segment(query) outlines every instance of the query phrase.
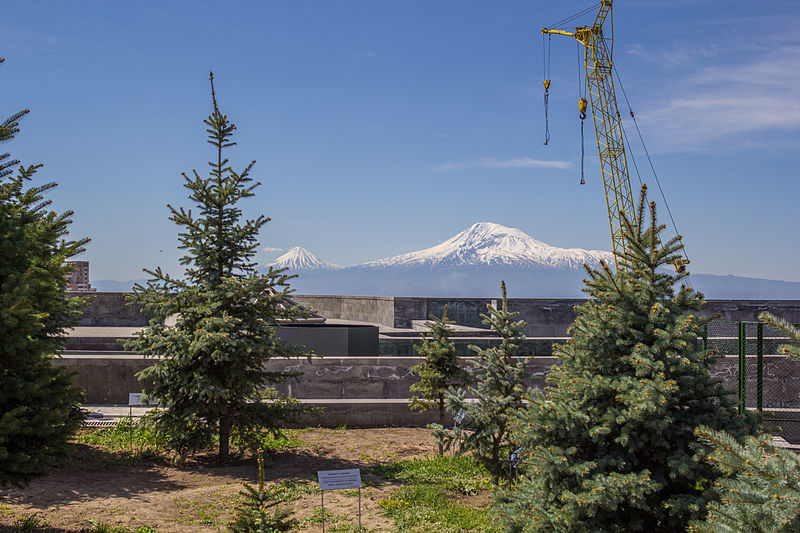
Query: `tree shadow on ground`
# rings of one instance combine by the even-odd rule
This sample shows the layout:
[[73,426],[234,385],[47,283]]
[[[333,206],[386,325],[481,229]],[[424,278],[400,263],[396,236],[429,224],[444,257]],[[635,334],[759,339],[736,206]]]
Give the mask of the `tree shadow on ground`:
[[168,491],[182,489],[182,485],[167,479],[163,469],[157,461],[127,457],[123,454],[107,451],[101,448],[82,444],[76,444],[74,453],[69,463],[60,468],[54,470],[47,476],[35,480],[23,488],[12,487],[0,488],[0,502],[29,506],[36,509],[46,509],[51,507],[94,498],[121,497],[127,498],[156,491]]
[[[324,470],[360,469],[363,476],[369,473],[376,463],[371,460],[350,460],[330,455],[325,455],[313,450],[297,448],[274,451],[265,454],[265,464],[264,473],[266,482],[277,482],[289,479],[317,480],[317,471]],[[222,476],[253,484],[258,482],[258,469],[255,457],[250,457],[234,459],[230,463],[222,465],[214,462],[211,456],[195,456],[190,463],[177,468],[211,476]],[[378,483],[389,483],[375,476],[370,476],[370,483],[374,485]]]

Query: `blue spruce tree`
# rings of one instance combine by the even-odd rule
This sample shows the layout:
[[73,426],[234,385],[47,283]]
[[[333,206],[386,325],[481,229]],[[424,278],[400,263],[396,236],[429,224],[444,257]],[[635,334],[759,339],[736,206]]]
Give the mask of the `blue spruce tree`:
[[[183,279],[171,277],[160,269],[146,270],[152,277],[146,287],[136,285],[131,300],[154,314],[150,326],[127,345],[139,353],[162,357],[154,365],[139,373],[139,379],[146,383],[144,393],[165,407],[156,414],[156,426],[180,456],[206,448],[217,435],[219,444],[218,457],[221,462],[228,459],[232,434],[256,445],[258,433],[267,430],[275,432],[301,411],[296,402],[278,398],[268,386],[286,379],[290,373],[265,371],[265,363],[272,358],[308,355],[297,348],[287,345],[277,336],[276,327],[278,319],[292,320],[302,314],[298,308],[286,305],[289,277],[284,270],[271,269],[265,275],[257,274],[253,258],[258,248],[257,235],[269,219],[265,216],[243,221],[239,201],[252,197],[259,184],[249,176],[255,160],[239,172],[234,171],[225,153],[234,144],[232,137],[235,127],[218,107],[211,73],[213,111],[206,120],[209,144],[215,149],[209,175],[203,178],[197,171],[182,176],[197,211],[169,206],[172,220],[181,228],[179,235],[180,247],[188,252],[180,261],[186,267]],[[174,326],[164,325],[168,316],[178,316]]]
[[[51,365],[50,360],[64,345],[64,329],[76,325],[84,299],[67,297],[67,277],[72,268],[66,260],[83,251],[88,239],[68,240],[72,211],[59,214],[48,209],[51,202],[44,196],[57,184],[27,185],[41,165],[20,166],[14,171],[19,162],[6,153],[0,155],[0,486],[11,483],[22,485],[43,474],[66,458],[69,449],[68,440],[80,426],[81,418],[77,405],[83,393],[72,386],[71,377]],[[13,114],[0,124],[0,142],[10,141],[19,130],[19,122],[28,110]]]
[[654,202],[647,208],[644,188],[635,221],[625,221],[625,237],[630,246],[615,272],[605,263],[600,270],[587,269],[586,290],[592,299],[577,308],[579,314],[570,329],[571,341],[554,349],[561,361],[548,376],[546,390],[532,392],[527,408],[522,410],[515,436],[524,449],[524,475],[520,483],[508,491],[500,505],[509,531],[586,532],[669,532],[684,531],[689,521],[702,515],[713,491],[707,490],[721,474],[704,460],[707,450],[693,432],[700,425],[728,431],[738,439],[754,431],[754,422],[737,416],[721,383],[708,375],[715,353],[697,350],[698,330],[710,319],[697,315],[704,300],[688,286],[675,287],[688,275],[669,273],[669,261],[679,257],[680,245],[677,238],[662,243]]

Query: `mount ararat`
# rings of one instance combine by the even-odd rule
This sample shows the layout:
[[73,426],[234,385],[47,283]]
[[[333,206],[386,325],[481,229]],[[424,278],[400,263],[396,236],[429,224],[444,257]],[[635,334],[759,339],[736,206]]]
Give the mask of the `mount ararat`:
[[[499,295],[501,280],[506,280],[510,297],[531,298],[583,298],[584,263],[597,268],[601,260],[613,263],[611,252],[554,247],[537,240],[520,230],[489,222],[481,222],[430,248],[368,262],[357,266],[343,267],[323,261],[302,247],[296,246],[265,267],[285,268],[299,276],[290,282],[298,294],[320,294],[374,296],[465,297],[495,297]],[[692,286],[711,299],[800,300],[800,283],[725,275],[691,273],[689,280]],[[92,284],[100,291],[129,291],[135,281],[94,280]]]
[[[302,247],[295,247],[267,266],[290,268],[290,272],[298,274],[291,284],[298,294],[328,294],[386,296],[469,297],[491,297],[499,294],[501,280],[506,280],[510,297],[575,298],[585,297],[582,280],[587,276],[583,264],[597,267],[602,260],[613,264],[613,255],[606,251],[558,248],[537,240],[520,230],[489,222],[480,222],[433,247],[349,267],[340,267],[320,260]],[[733,276],[705,274],[691,274],[690,283],[707,297],[717,299],[800,299],[800,283]]]

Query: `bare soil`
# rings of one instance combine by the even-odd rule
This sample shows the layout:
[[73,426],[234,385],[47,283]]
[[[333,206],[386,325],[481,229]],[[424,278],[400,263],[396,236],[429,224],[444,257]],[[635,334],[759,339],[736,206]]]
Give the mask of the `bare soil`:
[[[147,525],[161,533],[177,533],[226,531],[244,482],[258,484],[257,462],[252,457],[223,466],[217,466],[207,457],[200,457],[178,468],[160,460],[131,460],[100,447],[77,444],[75,455],[69,464],[23,489],[13,488],[0,489],[0,531],[12,531],[12,524],[21,517],[34,514],[46,520],[51,532],[79,532],[94,527],[88,520],[131,529]],[[267,484],[299,480],[303,488],[300,498],[288,504],[304,524],[300,531],[314,532],[322,531],[321,524],[308,522],[312,515],[319,516],[320,496],[316,482],[316,471],[360,467],[365,488],[361,491],[362,523],[368,531],[392,531],[392,522],[383,516],[379,503],[397,489],[397,485],[365,471],[373,464],[429,456],[435,449],[428,430],[423,428],[327,429],[307,430],[301,434],[302,446],[276,452],[269,457],[265,471]],[[325,492],[325,511],[332,511],[339,524],[327,522],[327,531],[348,531],[347,522],[357,525],[358,493],[354,490]]]

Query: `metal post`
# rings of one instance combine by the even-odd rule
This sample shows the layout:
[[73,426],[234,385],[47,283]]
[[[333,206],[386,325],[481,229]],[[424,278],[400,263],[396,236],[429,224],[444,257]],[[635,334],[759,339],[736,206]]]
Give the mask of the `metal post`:
[[701,341],[701,349],[704,351],[708,349],[707,347],[708,343],[708,323],[706,323],[703,327],[703,329]]
[[362,531],[361,514],[361,489],[359,486],[358,491],[358,513],[359,527],[358,529],[359,533]]
[[760,414],[763,409],[763,323],[759,322],[757,325],[757,381],[756,385],[757,387],[757,409]]
[[133,452],[133,431],[132,412],[132,407],[133,406],[129,405],[129,436],[131,452]]
[[322,532],[325,533],[325,524],[324,503],[324,490],[321,490],[322,511]]
[[738,324],[738,373],[738,410],[740,415],[744,415],[746,405],[745,401],[746,389],[746,380],[745,337],[745,324],[741,320]]

